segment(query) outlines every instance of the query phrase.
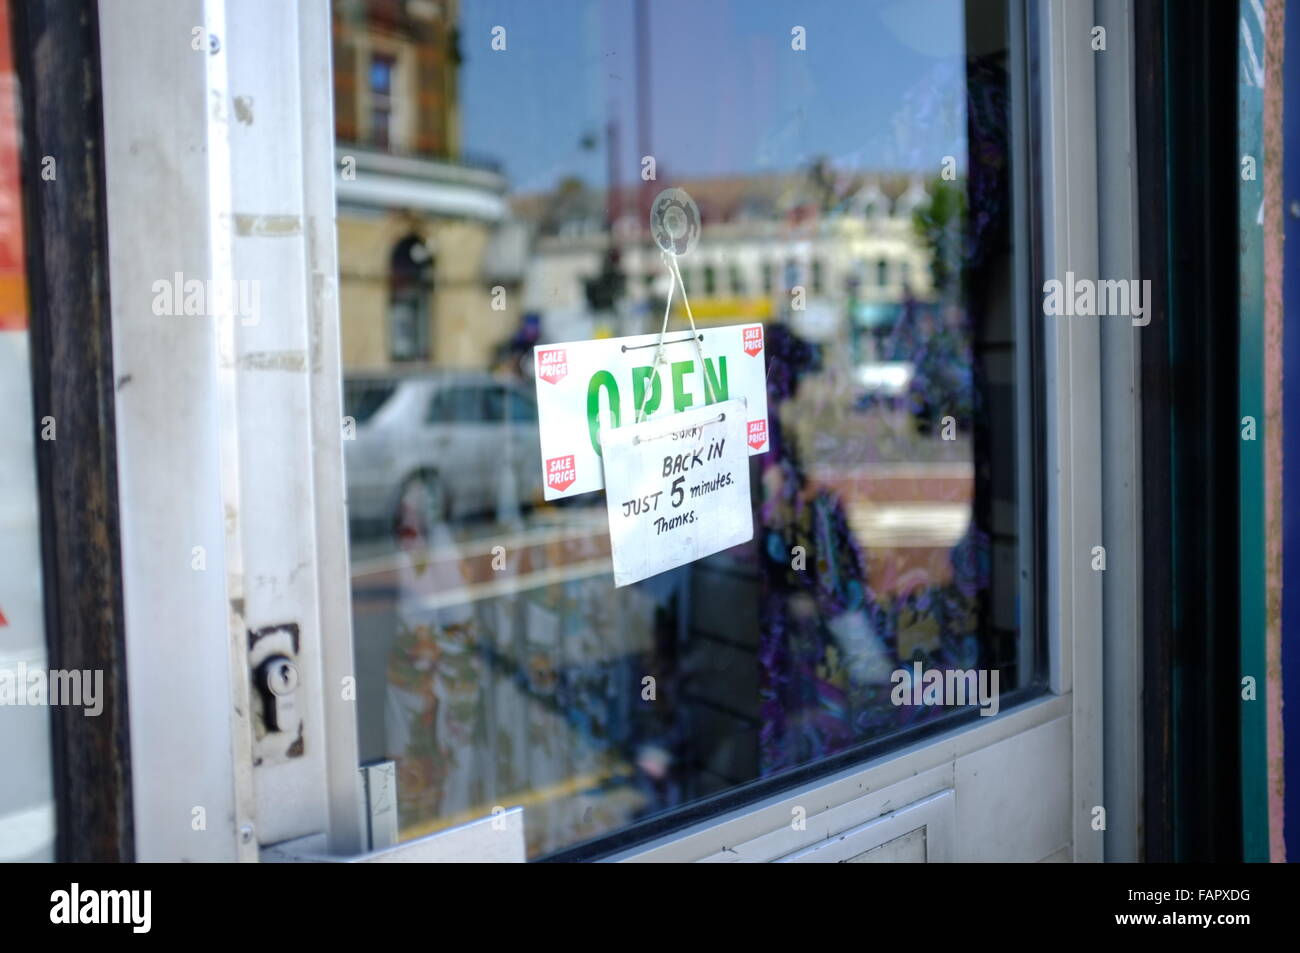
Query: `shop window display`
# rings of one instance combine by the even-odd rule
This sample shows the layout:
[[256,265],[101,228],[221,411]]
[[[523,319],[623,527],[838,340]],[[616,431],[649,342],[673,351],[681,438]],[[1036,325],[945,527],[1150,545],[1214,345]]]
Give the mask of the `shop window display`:
[[[335,42],[345,51],[369,30],[410,46],[420,88],[441,90],[411,105],[418,148],[400,166],[359,160],[429,199],[421,212],[376,201],[383,190],[338,184],[344,391],[366,407],[347,461],[362,756],[396,761],[403,839],[522,804],[530,857],[555,856],[619,831],[652,830],[685,804],[745,792],[833,756],[974,710],[896,703],[896,673],[903,668],[998,671],[1002,693],[1032,685],[1038,673],[1019,608],[1015,410],[1026,382],[1014,378],[1016,336],[1009,280],[1011,203],[1006,11],[1002,4],[946,4],[937,33],[900,3],[864,4],[822,15],[779,2],[752,16],[676,2],[620,6],[572,1],[544,15],[516,5],[466,0],[393,24],[387,4],[335,4]],[[621,589],[613,586],[603,492],[544,502],[534,393],[533,346],[659,331],[670,279],[646,228],[649,200],[669,186],[687,190],[702,210],[701,254],[681,264],[699,326],[764,324],[770,451],[751,458],[753,541]],[[422,303],[408,330],[439,363],[397,362],[383,341],[385,252],[414,231],[429,255]],[[412,392],[454,384],[483,393],[470,411],[419,415]],[[335,92],[341,145],[358,126],[345,85]],[[494,58],[487,37],[505,23],[510,56]],[[903,281],[872,280],[884,262],[908,263]],[[790,23],[807,27],[808,47],[791,50]],[[655,157],[655,179],[642,179],[644,151]],[[682,328],[687,317],[676,294],[669,315]],[[728,97],[722,118],[704,91]]]

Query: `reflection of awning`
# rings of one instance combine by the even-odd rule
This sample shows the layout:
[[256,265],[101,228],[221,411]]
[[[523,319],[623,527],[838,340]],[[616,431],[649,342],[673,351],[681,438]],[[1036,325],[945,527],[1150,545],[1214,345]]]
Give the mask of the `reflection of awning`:
[[382,208],[406,208],[429,212],[449,217],[460,217],[498,221],[504,217],[505,205],[503,198],[483,190],[465,186],[376,176],[338,183],[337,194],[339,203]]
[[428,212],[448,217],[476,219],[497,222],[506,216],[506,180],[496,172],[455,163],[418,157],[386,154],[349,146],[340,148],[337,155],[340,165],[346,169],[345,160],[352,160],[355,178],[341,175],[335,185],[338,205],[384,209],[403,208]]
[[893,325],[902,309],[895,303],[858,303],[852,312],[855,323],[862,327],[870,328]]

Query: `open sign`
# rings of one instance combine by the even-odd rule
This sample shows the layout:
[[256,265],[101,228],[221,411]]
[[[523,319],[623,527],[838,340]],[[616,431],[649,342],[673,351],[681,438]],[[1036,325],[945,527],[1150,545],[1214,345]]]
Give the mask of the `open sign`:
[[[762,425],[746,434],[750,453],[762,452],[767,446],[766,373],[761,325],[701,329],[698,339],[690,333],[677,332],[665,335],[661,360],[655,364],[661,335],[653,334],[551,345],[535,348],[540,443],[545,470],[544,493],[547,500],[599,490],[605,485],[600,432],[696,409],[731,400],[744,400],[750,425]],[[557,460],[569,460],[570,467],[551,471]]]

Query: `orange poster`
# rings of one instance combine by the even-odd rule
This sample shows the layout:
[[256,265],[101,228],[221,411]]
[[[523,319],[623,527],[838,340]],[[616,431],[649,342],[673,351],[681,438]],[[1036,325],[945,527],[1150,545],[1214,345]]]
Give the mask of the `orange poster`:
[[19,163],[19,133],[17,121],[17,102],[19,90],[11,46],[9,4],[0,1],[0,331],[25,330],[27,326],[27,307],[24,266],[22,201]]

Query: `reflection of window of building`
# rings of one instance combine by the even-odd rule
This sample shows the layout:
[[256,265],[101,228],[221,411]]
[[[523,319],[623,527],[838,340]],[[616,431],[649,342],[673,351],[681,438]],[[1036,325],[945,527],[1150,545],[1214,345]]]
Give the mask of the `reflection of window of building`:
[[374,144],[386,148],[392,143],[392,110],[393,76],[396,66],[396,57],[383,53],[375,53],[371,58],[368,73],[368,84],[370,111],[369,124],[371,139]]
[[530,423],[536,426],[538,418],[538,413],[535,403],[516,392],[512,391],[509,394],[509,419],[514,422]]
[[346,130],[359,141],[382,150],[405,152],[421,148],[420,137],[427,120],[427,111],[416,102],[413,86],[417,79],[418,55],[416,47],[402,39],[365,31],[353,37],[352,42],[338,45],[336,49],[352,64],[352,82],[336,86],[336,118],[341,134]]
[[706,265],[703,269],[703,294],[707,297],[712,297],[716,292],[716,272],[714,266],[710,265]]
[[899,266],[899,279],[901,284],[908,285],[910,281],[911,262],[907,260],[902,260]]
[[373,146],[382,149],[452,160],[459,155],[459,110],[458,75],[460,62],[457,3],[452,0],[377,0],[363,3],[352,0],[333,2],[334,99],[336,128],[339,141]]
[[390,263],[389,290],[389,323],[391,356],[394,361],[417,361],[430,359],[430,327],[434,264],[428,249],[418,236],[411,235],[401,240],[394,249]]
[[886,287],[889,283],[889,265],[886,259],[882,258],[878,260],[876,268],[876,282],[879,287]]
[[812,293],[815,295],[821,295],[823,288],[823,263],[819,260],[814,260],[811,265],[811,271]]
[[745,294],[745,285],[742,273],[739,265],[734,263],[729,266],[729,280],[731,293],[738,296]]
[[774,265],[770,262],[764,262],[762,265],[762,287],[765,294],[771,294],[774,286]]

